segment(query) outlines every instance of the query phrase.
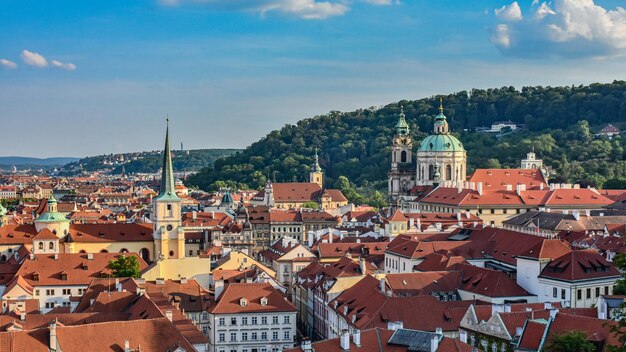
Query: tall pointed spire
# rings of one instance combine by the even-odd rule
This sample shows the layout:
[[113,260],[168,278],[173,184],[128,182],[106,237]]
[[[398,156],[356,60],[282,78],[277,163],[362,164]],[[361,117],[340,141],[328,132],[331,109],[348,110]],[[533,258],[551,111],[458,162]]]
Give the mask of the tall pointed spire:
[[395,126],[396,131],[396,135],[408,135],[410,132],[409,126],[407,122],[406,121],[402,104],[400,107],[400,112],[398,121]]
[[164,198],[168,198],[172,200],[177,200],[179,199],[175,192],[174,178],[173,171],[171,156],[171,151],[169,139],[169,117],[166,120],[167,127],[166,128],[166,135],[164,151],[163,159],[162,172],[160,192],[158,196],[157,195],[157,200]]
[[443,109],[442,98],[441,96],[439,97],[440,105],[439,110],[442,115],[443,113]]

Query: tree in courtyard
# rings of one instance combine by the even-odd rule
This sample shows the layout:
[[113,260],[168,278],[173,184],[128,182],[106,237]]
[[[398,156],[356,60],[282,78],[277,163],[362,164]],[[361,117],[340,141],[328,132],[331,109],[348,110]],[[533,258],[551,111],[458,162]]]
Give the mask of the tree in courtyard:
[[110,261],[107,267],[112,270],[112,277],[128,277],[139,278],[141,275],[140,268],[140,264],[136,256],[128,256],[122,255],[116,259]]
[[566,333],[554,335],[545,347],[544,351],[551,352],[594,352],[596,349],[595,345],[588,341],[585,333],[580,331],[571,331]]

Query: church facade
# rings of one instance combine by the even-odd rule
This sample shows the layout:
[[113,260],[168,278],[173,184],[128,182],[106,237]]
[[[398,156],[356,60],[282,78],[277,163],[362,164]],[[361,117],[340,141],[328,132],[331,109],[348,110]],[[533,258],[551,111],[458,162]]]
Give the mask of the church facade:
[[401,208],[401,203],[412,199],[418,189],[431,187],[445,181],[452,182],[466,181],[467,155],[462,143],[450,133],[447,119],[443,112],[443,106],[440,98],[439,114],[435,117],[433,133],[420,142],[417,151],[413,153],[413,142],[409,126],[406,121],[406,117],[402,109],[395,127],[395,131],[393,139],[391,165],[388,180],[388,191],[391,209]]

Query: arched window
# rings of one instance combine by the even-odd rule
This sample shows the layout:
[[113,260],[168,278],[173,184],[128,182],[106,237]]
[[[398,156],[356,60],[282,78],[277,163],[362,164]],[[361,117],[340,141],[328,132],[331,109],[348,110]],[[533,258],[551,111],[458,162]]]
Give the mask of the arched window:
[[86,254],[86,251],[84,250],[80,250],[79,253],[84,254]]
[[122,248],[120,251],[120,253],[128,253],[129,252],[126,248]]
[[174,251],[169,251],[169,256],[172,257],[174,256]]
[[49,242],[49,249],[54,249],[54,242]]
[[99,252],[102,253],[108,253],[110,252],[106,249],[103,249]]
[[401,154],[401,162],[405,163],[406,161],[407,163],[407,153],[406,151],[402,151]]
[[150,260],[150,252],[147,248],[143,248],[139,251],[139,256],[140,254],[141,258],[145,260],[146,262]]
[[430,165],[429,166],[428,179],[430,180],[434,180],[434,167],[432,164]]
[[445,170],[445,174],[446,180],[452,180],[452,170],[451,165],[447,164]]
[[38,249],[43,250],[44,248],[44,244],[43,242],[39,242],[38,247]]

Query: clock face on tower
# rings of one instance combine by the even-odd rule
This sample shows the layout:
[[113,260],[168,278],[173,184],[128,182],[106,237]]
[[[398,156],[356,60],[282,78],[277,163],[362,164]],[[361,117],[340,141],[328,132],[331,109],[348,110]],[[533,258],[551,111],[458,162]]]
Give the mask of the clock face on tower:
[[402,137],[398,139],[398,144],[403,145],[408,145],[409,143],[409,139],[405,137]]

